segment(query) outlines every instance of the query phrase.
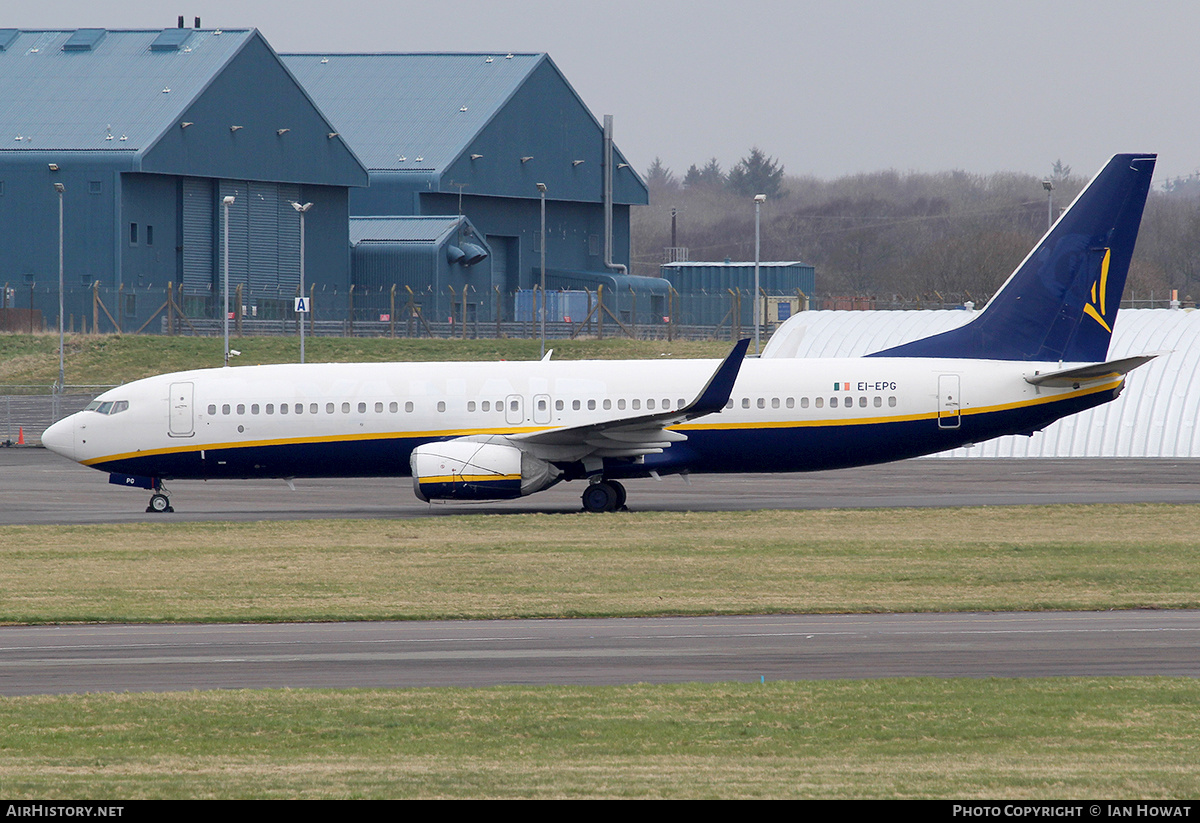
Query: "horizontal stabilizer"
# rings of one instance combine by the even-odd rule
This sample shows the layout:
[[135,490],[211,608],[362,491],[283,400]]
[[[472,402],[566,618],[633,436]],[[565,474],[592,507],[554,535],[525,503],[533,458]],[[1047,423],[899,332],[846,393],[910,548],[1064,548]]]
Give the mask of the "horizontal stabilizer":
[[1123,375],[1163,354],[1163,352],[1155,352],[1102,363],[1026,376],[1025,380],[1034,386],[1061,387],[1077,387],[1084,384],[1104,382],[1112,380]]

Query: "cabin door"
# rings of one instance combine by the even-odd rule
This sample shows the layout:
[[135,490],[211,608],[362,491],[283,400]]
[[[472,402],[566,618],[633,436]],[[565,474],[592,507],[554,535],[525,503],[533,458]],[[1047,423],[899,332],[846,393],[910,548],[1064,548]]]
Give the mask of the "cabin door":
[[194,435],[193,409],[193,396],[194,384],[190,382],[171,383],[169,401],[170,405],[169,434],[173,437],[190,437]]
[[960,380],[959,374],[944,374],[938,376],[938,427],[944,429],[956,429],[960,427],[961,419]]

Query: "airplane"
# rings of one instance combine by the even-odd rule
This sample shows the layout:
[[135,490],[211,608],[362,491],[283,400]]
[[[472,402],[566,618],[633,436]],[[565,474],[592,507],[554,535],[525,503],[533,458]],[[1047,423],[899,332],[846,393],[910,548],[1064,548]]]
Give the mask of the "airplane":
[[59,454],[110,475],[110,482],[153,491],[147,512],[174,511],[163,481],[176,479],[412,477],[415,495],[423,501],[512,500],[566,481],[583,480],[583,510],[599,513],[626,508],[623,479],[674,474],[800,472],[882,463],[930,454],[1008,434],[1031,434],[1059,418],[1111,401],[1121,394],[1127,374],[1157,354],[1105,361],[1156,160],[1155,154],[1116,154],[1091,181],[973,320],[956,329],[857,358],[815,359],[747,355],[748,340],[739,341],[723,360],[645,361],[564,361],[267,365],[186,371],[138,380],[101,394],[87,408],[47,428],[42,444]]

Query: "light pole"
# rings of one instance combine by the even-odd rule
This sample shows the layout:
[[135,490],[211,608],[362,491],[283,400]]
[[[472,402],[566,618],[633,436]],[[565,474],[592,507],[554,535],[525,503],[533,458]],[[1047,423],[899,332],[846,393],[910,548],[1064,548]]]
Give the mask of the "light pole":
[[58,196],[59,228],[59,269],[58,273],[59,309],[58,313],[59,339],[59,367],[58,392],[62,394],[65,384],[64,361],[64,197],[65,187],[60,181],[53,184]]
[[545,264],[546,258],[546,194],[547,188],[545,184],[540,182],[536,184],[540,194],[540,214],[541,220],[540,243],[540,274],[541,308],[540,326],[541,338],[541,357],[545,358],[546,346],[546,268]]
[[1053,185],[1051,180],[1049,178],[1042,180],[1042,184],[1047,193],[1048,200],[1047,225],[1048,232],[1052,226],[1053,220],[1052,197]]
[[[300,263],[299,270],[301,299],[306,299],[305,286],[305,215],[314,205],[310,202],[302,204],[294,201],[289,201],[300,217]],[[311,310],[311,306],[307,306],[305,311],[301,313],[299,325],[300,339],[300,364],[305,363],[305,315]]]
[[766,194],[758,194],[754,196],[755,208],[755,255],[754,278],[754,297],[753,304],[755,317],[754,322],[755,353],[759,355],[760,347],[760,320],[761,316],[760,295],[760,220],[761,206],[766,200]]
[[230,195],[223,198],[224,219],[223,244],[223,266],[224,270],[223,279],[224,304],[223,317],[224,345],[224,366],[228,368],[230,355],[229,346],[229,218],[229,208],[235,201],[235,197]]

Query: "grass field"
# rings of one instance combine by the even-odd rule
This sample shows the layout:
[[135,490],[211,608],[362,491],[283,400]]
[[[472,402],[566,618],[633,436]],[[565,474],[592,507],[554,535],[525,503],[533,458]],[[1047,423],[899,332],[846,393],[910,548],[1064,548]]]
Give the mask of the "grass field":
[[1126,505],[709,513],[631,513],[609,518],[583,514],[469,515],[403,520],[143,524],[114,526],[9,526],[0,528],[0,622],[147,621],[260,621],[597,616],[734,613],[1160,608],[1200,607],[1199,549],[1193,533],[1198,509],[1189,506]]
[[7,798],[347,798],[351,797],[542,798],[944,798],[949,799],[1188,798],[1200,795],[1200,679],[1118,679],[982,680],[904,680],[660,686],[324,691],[258,691],[11,698],[0,701],[0,792]]
[[[221,338],[120,335],[69,335],[66,339],[64,368],[67,384],[111,385],[169,372],[223,365]],[[368,362],[466,360],[536,360],[540,353],[540,340],[463,340],[318,337],[306,341],[306,362]],[[720,358],[729,353],[730,342],[704,341],[647,341],[623,339],[548,341],[556,359]],[[58,335],[0,334],[0,384],[49,385],[58,380]],[[231,346],[242,353],[232,361],[233,366],[299,362],[299,346],[297,338],[269,337],[232,339]]]

